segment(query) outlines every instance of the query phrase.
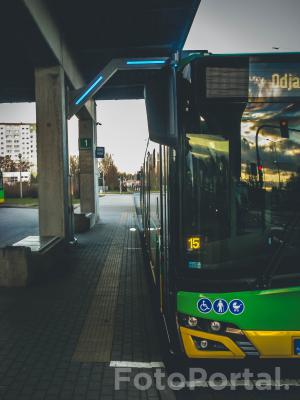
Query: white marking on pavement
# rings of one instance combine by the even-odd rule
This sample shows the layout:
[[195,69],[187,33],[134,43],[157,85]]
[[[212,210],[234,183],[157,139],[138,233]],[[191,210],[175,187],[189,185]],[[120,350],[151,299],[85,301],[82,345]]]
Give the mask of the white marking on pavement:
[[[207,387],[216,388],[220,387],[220,385],[206,380],[186,381],[185,386],[194,388],[201,387]],[[300,385],[300,380],[294,379],[296,380],[290,379],[281,379],[280,383],[273,381],[271,381],[271,387],[281,387],[285,386],[292,387],[299,387]],[[236,386],[237,387],[245,387],[245,381],[243,380],[236,380],[233,385],[230,381],[226,383],[226,387]],[[256,385],[257,381],[258,380],[250,380],[249,382],[254,385]]]
[[114,367],[116,368],[120,367],[129,368],[138,368],[145,369],[160,368],[164,368],[165,366],[163,362],[148,362],[150,363],[145,362],[141,362],[121,361],[111,361],[110,363],[110,367]]

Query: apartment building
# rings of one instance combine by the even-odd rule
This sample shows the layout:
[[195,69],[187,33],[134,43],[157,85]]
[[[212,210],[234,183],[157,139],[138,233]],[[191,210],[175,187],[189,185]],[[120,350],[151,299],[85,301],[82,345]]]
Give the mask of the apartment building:
[[36,174],[37,170],[37,149],[36,128],[36,124],[30,123],[0,123],[0,157],[3,157],[7,155],[11,157],[12,160],[17,161],[19,160],[19,154],[22,154],[22,160],[30,162],[31,168],[31,172]]

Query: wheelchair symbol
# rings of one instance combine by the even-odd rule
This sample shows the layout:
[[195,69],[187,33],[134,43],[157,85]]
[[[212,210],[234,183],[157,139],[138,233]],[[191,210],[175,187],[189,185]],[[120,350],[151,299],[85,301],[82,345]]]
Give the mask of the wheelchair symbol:
[[202,298],[204,299],[200,299],[197,304],[198,310],[202,313],[208,313],[210,312],[212,308],[212,304],[210,300],[206,298]]

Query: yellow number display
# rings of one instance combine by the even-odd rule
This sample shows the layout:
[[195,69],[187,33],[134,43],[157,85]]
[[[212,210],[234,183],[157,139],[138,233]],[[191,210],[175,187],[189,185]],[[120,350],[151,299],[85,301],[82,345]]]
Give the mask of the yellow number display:
[[192,251],[199,250],[201,246],[201,241],[200,236],[191,236],[187,238],[187,249],[188,251]]

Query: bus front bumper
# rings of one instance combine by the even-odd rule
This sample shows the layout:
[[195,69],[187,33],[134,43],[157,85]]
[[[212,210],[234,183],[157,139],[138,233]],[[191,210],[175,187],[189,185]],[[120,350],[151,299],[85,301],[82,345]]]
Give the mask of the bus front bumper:
[[[184,349],[188,358],[231,359],[243,359],[249,355],[261,358],[300,358],[300,350],[298,344],[300,341],[300,331],[256,331],[248,330],[242,331],[246,340],[235,340],[231,337],[188,328],[180,326],[180,333]],[[210,349],[201,348],[202,343],[209,346],[210,342],[212,345]]]

